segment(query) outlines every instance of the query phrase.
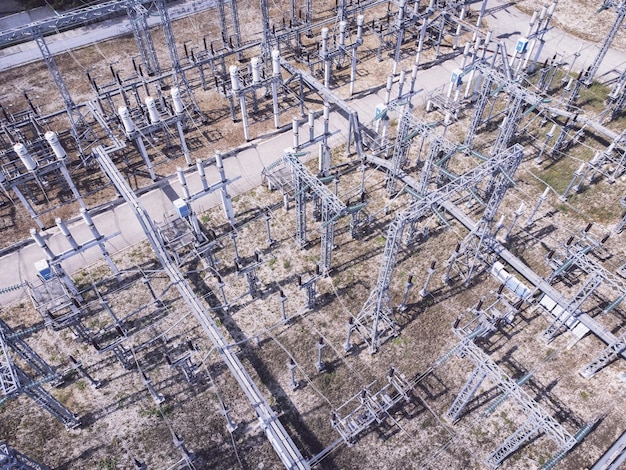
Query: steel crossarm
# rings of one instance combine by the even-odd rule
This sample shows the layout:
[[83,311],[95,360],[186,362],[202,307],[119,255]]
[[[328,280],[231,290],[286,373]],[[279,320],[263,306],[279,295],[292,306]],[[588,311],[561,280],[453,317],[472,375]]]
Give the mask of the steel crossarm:
[[[417,200],[396,216],[389,226],[384,248],[376,285],[369,295],[367,300],[357,316],[351,330],[356,330],[368,345],[371,353],[377,352],[379,345],[390,336],[383,333],[388,332],[394,334],[395,328],[395,321],[393,317],[393,307],[391,301],[390,286],[403,233],[407,225],[417,222],[430,212],[433,206],[447,201],[452,195],[471,187],[492,176],[495,170],[508,166],[516,168],[515,162],[522,159],[523,146],[516,144],[509,149],[485,161],[472,170],[460,176],[434,191]],[[388,168],[390,164],[384,164],[382,159],[369,156],[368,161]],[[402,179],[410,186],[416,188],[419,183],[413,178],[407,177]],[[378,329],[381,322],[385,325],[385,329]],[[505,169],[503,173],[509,174]]]
[[[32,27],[35,26],[40,30],[43,35],[51,34],[63,29],[68,29],[105,18],[109,15],[121,12],[126,9],[126,0],[111,0],[99,4],[90,6],[61,13],[57,13],[57,15],[40,21],[0,32],[0,48],[15,42],[24,42],[32,39]],[[152,2],[154,0],[136,0],[143,4]]]
[[298,157],[305,155],[301,153],[285,152],[284,157],[285,161],[291,166],[292,170],[298,177],[302,179],[305,185],[317,196],[328,205],[329,209],[334,217],[341,217],[347,210],[346,205],[331,191],[314,175],[302,164]]
[[513,183],[513,177],[523,157],[523,148],[519,145],[514,151],[505,152],[509,156],[496,171],[489,176],[486,192],[491,194],[481,218],[474,228],[465,238],[462,243],[462,258],[455,260],[457,266],[466,283],[469,283],[480,260],[485,261],[493,251],[488,248],[486,241],[492,234],[492,227],[493,221],[507,191]]
[[20,389],[20,382],[12,360],[9,354],[9,347],[5,339],[4,331],[0,330],[0,383],[2,393],[5,397]]
[[459,420],[465,406],[469,403],[480,386],[488,374],[488,369],[485,364],[481,364],[476,366],[466,383],[455,399],[449,410],[446,412],[445,417],[448,422],[453,423]]
[[254,408],[262,428],[271,444],[286,468],[291,469],[310,469],[309,465],[248,373],[236,354],[232,350],[216,324],[193,291],[188,282],[173,261],[165,248],[152,220],[140,203],[137,197],[107,154],[103,147],[99,146],[94,149],[97,161],[133,211],[158,259],[193,315],[199,323],[242,390]]
[[534,420],[540,424],[540,429],[562,449],[571,448],[576,442],[575,438],[559,423],[551,416],[543,410],[539,404],[534,400],[507,374],[485,353],[470,339],[462,339],[461,349],[465,354],[476,366],[483,364],[488,367],[490,380],[500,389],[500,391],[515,400],[529,418]]
[[33,460],[23,454],[8,446],[8,444],[4,442],[0,442],[0,469],[7,470],[50,470],[50,468]]
[[592,377],[603,368],[607,365],[626,349],[626,332],[624,332],[604,349],[602,352],[580,370],[580,375],[583,377],[588,379]]
[[498,467],[506,458],[517,450],[535,434],[541,430],[541,423],[530,417],[492,453],[489,456],[486,461],[494,469]]
[[526,114],[538,107],[545,107],[551,100],[529,90],[523,86],[516,80],[508,78],[498,71],[493,68],[484,61],[480,61],[473,65],[464,72],[474,69],[480,73],[483,77],[483,82],[481,90],[464,143],[469,146],[471,146],[475,134],[482,121],[482,117],[489,98],[492,94],[491,88],[494,83],[497,87],[496,92],[504,91],[512,96],[514,105],[506,120],[512,120],[515,124],[506,122],[498,137],[498,145],[503,148],[507,146],[521,116],[520,109],[523,102],[531,106],[524,112]]

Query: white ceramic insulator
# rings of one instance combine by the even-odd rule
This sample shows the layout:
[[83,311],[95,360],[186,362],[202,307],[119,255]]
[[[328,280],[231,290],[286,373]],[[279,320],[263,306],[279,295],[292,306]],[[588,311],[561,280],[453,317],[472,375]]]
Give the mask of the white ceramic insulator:
[[150,121],[153,124],[160,122],[161,118],[160,114],[156,106],[156,101],[151,97],[149,96],[145,98],[145,104],[148,110]]
[[280,52],[277,50],[273,50],[272,53],[272,67],[273,75],[275,76],[280,75]]
[[48,142],[58,160],[63,160],[67,158],[67,154],[64,149],[58,138],[57,134],[53,131],[49,131],[45,133],[45,138]]
[[231,65],[229,69],[232,90],[236,92],[240,90],[240,83],[238,73],[238,67],[234,65]]
[[35,161],[30,155],[26,147],[21,143],[16,143],[13,148],[25,166],[29,171],[34,171],[38,165]]
[[88,226],[90,226],[94,225],[93,221],[90,215],[85,208],[81,208],[80,211],[82,217],[85,222]]
[[124,106],[120,106],[118,109],[118,115],[119,115],[123,125],[126,133],[129,134],[135,131],[135,127],[129,112],[128,108]]
[[180,89],[177,87],[173,87],[170,91],[171,97],[172,99],[174,112],[178,115],[183,114],[184,112],[184,104],[180,95]]
[[260,62],[258,57],[254,57],[251,59],[252,77],[252,81],[254,84],[258,84],[261,80],[260,73]]

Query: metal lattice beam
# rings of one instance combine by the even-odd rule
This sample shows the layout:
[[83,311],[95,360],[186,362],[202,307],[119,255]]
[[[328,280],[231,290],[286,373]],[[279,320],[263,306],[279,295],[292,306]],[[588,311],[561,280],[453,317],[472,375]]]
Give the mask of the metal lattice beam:
[[159,75],[161,70],[152,38],[147,21],[148,11],[141,0],[125,0],[127,14],[130,21],[137,46],[144,65],[146,69],[147,74],[151,76]]
[[557,445],[560,450],[565,451],[576,445],[576,439],[560,424],[554,418],[544,411],[538,403],[534,400],[480,348],[469,338],[464,338],[459,346],[458,353],[471,360],[476,367],[487,367],[489,379],[507,396],[513,399],[527,417],[526,423],[504,442],[489,458],[488,462],[496,467],[505,458],[512,453],[535,432],[539,431],[544,433]]
[[6,442],[0,442],[0,469],[5,470],[49,470],[49,467],[39,463],[12,448]]
[[262,428],[271,444],[284,465],[289,469],[310,469],[309,465],[252,379],[236,354],[228,345],[227,341],[216,324],[200,301],[183,275],[171,259],[156,229],[152,220],[103,147],[99,146],[94,151],[96,157],[103,170],[132,209],[158,259],[190,310],[203,329],[205,333],[214,345],[220,356],[252,405],[259,419]]
[[472,373],[464,386],[445,415],[448,422],[453,423],[459,420],[465,406],[469,403],[484,380],[487,376],[488,372],[488,367],[484,363],[477,366]]
[[[427,194],[397,215],[389,226],[376,285],[351,326],[349,331],[357,331],[373,353],[377,351],[381,343],[395,333],[395,323],[391,301],[390,286],[403,233],[407,225],[418,221],[431,211],[432,206],[440,205],[454,194],[475,186],[480,182],[490,177],[498,169],[511,165],[509,169],[516,168],[519,163],[506,163],[510,160],[516,162],[521,159],[523,147],[517,144],[510,149],[495,156],[473,169],[434,191]],[[416,190],[420,184],[412,178],[406,176],[403,181]],[[368,159],[376,164],[389,165],[385,160],[372,157]],[[508,175],[512,175],[511,171],[503,170]],[[379,328],[380,324],[385,326],[384,330]]]
[[471,232],[467,235],[461,244],[460,256],[454,258],[453,262],[465,283],[469,283],[479,267],[480,262],[484,261],[485,266],[490,265],[489,255],[493,251],[488,247],[487,240],[493,236],[493,221],[507,191],[513,184],[513,177],[522,160],[523,150],[522,146],[517,145],[503,153],[509,156],[493,175],[491,173],[487,187],[487,191],[493,188],[482,217]]

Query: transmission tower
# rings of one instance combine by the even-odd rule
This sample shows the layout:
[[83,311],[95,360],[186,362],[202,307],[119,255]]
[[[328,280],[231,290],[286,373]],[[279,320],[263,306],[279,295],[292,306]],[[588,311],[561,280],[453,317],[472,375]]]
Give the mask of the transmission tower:
[[486,243],[486,239],[491,239],[493,235],[493,221],[508,189],[514,184],[513,179],[518,167],[522,160],[523,154],[523,149],[520,145],[516,145],[507,151],[500,153],[509,157],[503,160],[503,164],[498,167],[496,174],[491,175],[486,187],[490,196],[485,209],[481,218],[474,228],[465,238],[461,244],[459,254],[454,256],[452,261],[466,285],[470,283],[472,278],[477,272],[481,263],[483,264],[482,269],[490,267],[492,263],[492,251]]
[[566,109],[570,110],[578,99],[579,92],[583,86],[588,87],[593,83],[593,80],[617,33],[620,29],[626,17],[626,2],[613,0],[605,0],[602,6],[598,11],[599,13],[607,9],[614,9],[616,12],[616,17],[610,29],[605,37],[596,57],[592,63],[576,81],[572,90],[566,103]]
[[445,416],[447,420],[453,423],[460,418],[465,407],[470,401],[484,380],[488,378],[509,399],[513,399],[521,413],[526,417],[526,421],[517,429],[495,450],[487,457],[486,462],[490,467],[495,469],[507,458],[542,432],[558,446],[559,452],[565,453],[575,445],[577,441],[568,431],[551,416],[543,410],[537,402],[527,393],[499,366],[475,344],[472,338],[462,338],[461,342],[457,348],[457,354],[472,361],[475,368]]
[[0,442],[0,468],[4,470],[51,470],[46,465],[40,464],[22,453],[17,451],[9,446],[6,442]]
[[[507,179],[513,174],[509,171],[517,167],[524,149],[519,145],[515,145],[510,149],[493,157],[472,170],[458,177],[435,191],[430,192],[397,215],[389,226],[376,284],[354,321],[349,327],[349,333],[356,331],[367,344],[371,354],[376,352],[381,344],[392,336],[397,334],[390,290],[391,280],[395,267],[404,231],[408,225],[417,223],[431,211],[433,206],[442,204],[454,194],[464,191],[475,186],[482,181],[492,176],[495,171],[497,175],[506,174]],[[497,209],[498,202],[494,197],[494,205],[492,209]],[[509,183],[502,182],[500,186],[504,189]],[[487,230],[483,229],[482,235],[486,236]]]
[[131,25],[137,46],[143,63],[149,76],[158,76],[162,73],[147,21],[149,14],[147,9],[144,5],[145,1],[141,0],[127,0],[119,3],[124,3]]
[[[40,406],[61,422],[69,429],[80,425],[79,418],[41,387],[42,383],[49,382],[60,384],[62,380],[56,371],[21,339],[21,335],[17,333],[0,318],[0,384],[2,395],[0,399],[0,404],[11,398],[23,393],[31,398]],[[37,375],[36,379],[32,378],[21,368],[14,363],[11,357],[11,353],[17,354]]]

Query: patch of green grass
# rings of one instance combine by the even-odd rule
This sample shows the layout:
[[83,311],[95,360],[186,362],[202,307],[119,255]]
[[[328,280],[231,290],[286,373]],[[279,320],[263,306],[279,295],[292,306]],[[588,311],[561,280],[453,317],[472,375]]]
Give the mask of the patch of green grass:
[[156,406],[142,409],[139,413],[141,417],[146,418],[152,418],[163,419],[165,415],[167,415],[171,410],[171,406],[167,405],[161,406]]
[[287,259],[286,258],[283,262],[283,268],[286,269],[290,269],[291,265],[289,260]]
[[270,259],[268,264],[271,269],[274,269],[275,263],[276,265],[277,259],[275,258],[271,258],[273,259]]
[[580,393],[581,397],[585,400],[587,400],[589,397],[590,396],[589,393],[583,390]]
[[101,459],[98,463],[98,469],[101,470],[116,470],[117,468],[117,460],[113,457],[108,456]]

